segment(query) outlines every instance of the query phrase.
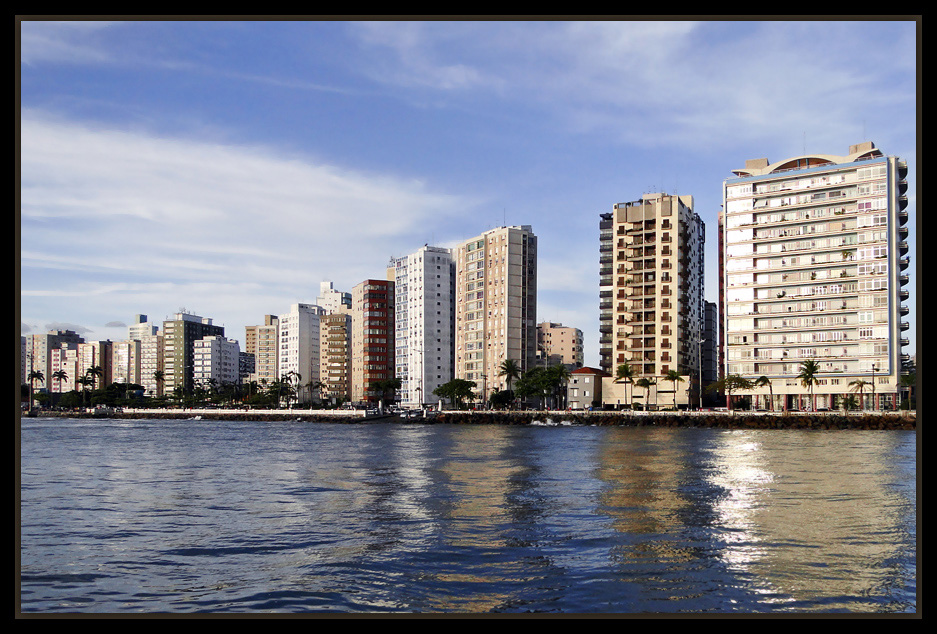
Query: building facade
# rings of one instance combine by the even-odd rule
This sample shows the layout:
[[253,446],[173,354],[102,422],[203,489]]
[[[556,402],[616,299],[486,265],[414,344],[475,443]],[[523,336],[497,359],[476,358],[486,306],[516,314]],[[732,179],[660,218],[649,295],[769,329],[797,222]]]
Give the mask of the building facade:
[[693,208],[693,197],[646,193],[640,200],[616,204],[611,212],[600,216],[600,365],[603,370],[614,377],[620,364],[629,364],[636,376],[655,380],[675,370],[686,382],[685,389],[699,382],[700,348],[704,324],[704,300],[703,295],[705,230],[703,222]]
[[319,381],[323,384],[319,394],[323,400],[335,405],[351,400],[351,354],[352,320],[350,310],[347,306],[344,310],[324,315],[320,319],[320,376]]
[[559,364],[565,365],[571,370],[581,368],[584,362],[583,335],[580,329],[551,322],[542,322],[537,325],[537,350],[538,364],[548,366]]
[[381,400],[381,395],[371,390],[375,383],[395,378],[395,282],[390,280],[368,279],[355,286],[352,291],[352,401],[357,402],[376,402]]
[[223,336],[209,335],[194,342],[193,371],[194,384],[206,390],[218,388],[227,385],[237,385],[239,381],[240,359],[240,347],[238,341],[228,339]]
[[194,342],[208,336],[224,336],[224,327],[212,324],[212,319],[199,316],[181,310],[171,318],[163,321],[163,389],[165,394],[172,394],[179,388],[186,394],[190,394],[194,386]]
[[401,379],[400,402],[405,408],[437,403],[440,399],[432,392],[453,378],[454,309],[452,300],[455,282],[455,266],[450,249],[424,246],[412,254],[394,260],[395,274],[395,355],[396,377]]
[[506,390],[506,378],[499,373],[504,360],[514,360],[523,372],[535,366],[537,359],[536,324],[537,310],[537,239],[529,225],[492,229],[457,246],[455,250],[456,281],[455,288],[455,378],[475,382],[477,394],[484,400],[495,390]]
[[264,316],[264,324],[245,327],[245,352],[254,355],[254,367],[249,380],[255,381],[261,385],[268,385],[278,378],[278,351],[279,347],[278,324],[278,316],[269,314]]
[[907,258],[906,163],[875,148],[871,142],[851,146],[847,155],[805,155],[770,164],[767,159],[750,160],[724,183],[724,268],[721,272],[724,298],[722,324],[725,335],[725,373],[751,379],[766,377],[771,384],[748,393],[755,407],[770,409],[809,409],[814,406],[808,390],[798,377],[805,361],[817,364],[816,383],[812,386],[817,408],[838,408],[851,394],[864,407],[894,408],[907,342],[902,333],[909,325],[900,318],[907,313]]
[[323,308],[315,304],[296,303],[292,305],[289,313],[278,315],[278,378],[282,380],[289,378],[298,391],[297,396],[306,401],[305,385],[320,381],[320,317],[326,313]]

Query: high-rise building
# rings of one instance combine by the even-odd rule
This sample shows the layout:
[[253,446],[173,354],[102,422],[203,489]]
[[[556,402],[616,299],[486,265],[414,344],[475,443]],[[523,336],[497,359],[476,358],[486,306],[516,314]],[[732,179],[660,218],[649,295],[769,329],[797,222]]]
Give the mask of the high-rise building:
[[144,388],[145,395],[151,397],[163,395],[164,377],[164,366],[163,357],[164,349],[162,332],[144,336],[140,339],[140,383]]
[[134,322],[128,328],[128,340],[132,340],[141,341],[144,336],[153,335],[158,332],[158,326],[148,321],[147,315],[139,314],[134,316]]
[[[320,318],[325,312],[323,308],[314,304],[298,303],[291,305],[290,312],[278,316],[278,378],[290,377],[296,387],[297,382],[302,386],[319,381],[320,363]],[[300,396],[306,396],[304,391]]]
[[886,155],[869,142],[851,146],[847,155],[805,155],[770,164],[767,159],[750,160],[724,183],[722,324],[725,335],[725,373],[751,379],[766,376],[771,384],[750,392],[754,406],[769,409],[805,409],[812,406],[809,390],[798,377],[805,362],[817,364],[816,383],[812,386],[817,408],[838,408],[849,395],[867,407],[894,407],[900,381],[907,324],[899,319],[909,311],[901,302],[907,299],[907,238],[906,162]]
[[395,274],[395,319],[396,377],[401,379],[400,401],[403,406],[416,406],[437,403],[439,398],[433,393],[435,389],[451,380],[453,375],[453,293],[455,281],[455,267],[450,249],[425,246],[411,254],[394,260]]
[[207,336],[217,335],[224,336],[224,326],[212,325],[212,319],[198,316],[182,310],[163,322],[163,357],[164,371],[163,389],[165,394],[172,394],[179,387],[187,394],[191,393],[194,386],[193,364],[194,360],[194,342]]
[[395,282],[390,280],[368,279],[355,286],[352,290],[352,401],[358,402],[382,400],[382,395],[372,389],[375,383],[395,378],[394,332],[395,324]]
[[[705,226],[693,207],[693,197],[657,193],[645,195],[638,201],[615,204],[612,212],[600,216],[600,363],[603,370],[614,377],[620,364],[629,364],[638,378],[656,379],[661,394],[671,385],[661,378],[673,371],[686,378],[682,398],[687,403],[686,390],[699,381],[700,343],[704,319],[703,294]],[[605,396],[621,401],[621,395],[610,393]]]
[[351,293],[335,290],[332,281],[322,281],[320,284],[320,294],[316,300],[316,304],[324,309],[326,314],[331,314],[340,312],[343,310],[350,311],[352,299],[351,298]]
[[55,371],[51,365],[52,351],[64,343],[83,343],[84,339],[73,331],[67,330],[62,331],[55,330],[41,334],[29,335],[26,339],[24,358],[25,362],[23,383],[27,383],[29,375],[35,371],[43,375],[44,381],[35,383],[34,386],[36,391],[48,390],[51,380],[51,374]]
[[113,375],[112,382],[126,384],[141,384],[141,340],[132,340],[115,342],[111,345],[110,360]]
[[344,306],[342,310],[321,316],[320,321],[320,372],[319,381],[323,384],[319,394],[323,400],[335,405],[351,399],[351,355],[352,321],[350,308]]
[[549,366],[559,364],[565,365],[571,370],[582,368],[584,359],[583,342],[583,335],[580,329],[550,322],[543,322],[537,325],[537,354],[539,364]]
[[254,369],[250,379],[262,385],[270,384],[278,378],[278,350],[279,346],[278,325],[278,316],[267,314],[262,325],[250,326],[245,327],[245,352],[254,356]]
[[227,385],[237,385],[239,381],[240,358],[240,350],[239,343],[235,340],[231,340],[219,335],[209,335],[194,342],[193,371],[194,384],[206,390],[217,388]]
[[536,365],[537,271],[537,239],[529,225],[502,227],[490,230],[457,246],[455,250],[456,274],[455,301],[455,378],[476,382],[476,393],[485,401],[494,390],[506,390],[506,377],[500,374],[502,364],[509,359],[516,362],[522,372]]

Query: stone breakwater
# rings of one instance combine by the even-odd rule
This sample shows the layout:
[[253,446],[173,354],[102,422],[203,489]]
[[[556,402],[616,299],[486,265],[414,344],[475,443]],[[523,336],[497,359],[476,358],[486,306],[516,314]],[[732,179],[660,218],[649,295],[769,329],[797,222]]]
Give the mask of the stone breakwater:
[[916,430],[916,412],[794,413],[704,412],[584,412],[538,411],[511,412],[501,411],[451,411],[433,412],[429,418],[409,418],[393,415],[364,416],[362,412],[329,413],[324,411],[313,412],[298,410],[289,411],[195,410],[187,411],[138,410],[130,412],[87,413],[43,412],[38,415],[78,418],[156,419],[250,421],[258,420],[355,424],[379,422],[394,422],[402,424],[523,425],[564,425],[694,427],[737,429],[846,429],[873,430]]

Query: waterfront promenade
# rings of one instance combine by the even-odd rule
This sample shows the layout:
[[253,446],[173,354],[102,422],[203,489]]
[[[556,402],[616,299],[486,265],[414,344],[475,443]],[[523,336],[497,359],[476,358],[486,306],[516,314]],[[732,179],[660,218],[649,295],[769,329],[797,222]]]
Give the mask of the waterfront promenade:
[[373,410],[318,410],[302,409],[282,410],[197,409],[124,409],[120,411],[103,410],[91,413],[59,412],[39,412],[35,414],[41,417],[143,419],[250,420],[349,423],[396,422],[403,424],[463,424],[538,425],[596,425],[729,428],[734,429],[891,429],[916,430],[916,412],[823,412],[669,411],[642,412],[622,411],[515,411],[429,410],[425,417],[418,411],[408,415],[400,413],[377,413]]

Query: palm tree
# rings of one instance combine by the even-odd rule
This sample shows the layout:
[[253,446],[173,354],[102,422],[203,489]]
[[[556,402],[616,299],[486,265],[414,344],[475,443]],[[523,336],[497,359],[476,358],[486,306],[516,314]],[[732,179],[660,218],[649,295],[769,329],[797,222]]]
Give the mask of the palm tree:
[[90,377],[92,381],[92,392],[97,389],[96,386],[96,382],[97,378],[104,376],[104,369],[100,366],[90,366],[86,371],[86,376]]
[[664,379],[672,382],[673,386],[673,394],[674,410],[677,411],[676,394],[676,386],[677,382],[683,382],[684,380],[679,374],[676,370],[669,370],[664,378]]
[[162,393],[160,386],[164,380],[164,371],[156,370],[152,375],[157,384],[157,393],[161,395]]
[[560,401],[563,401],[562,405],[565,405],[565,399],[562,398],[566,394],[566,390],[562,388],[567,384],[571,376],[569,368],[565,365],[561,363],[549,368],[548,375],[552,390],[556,398],[556,404],[557,408],[561,407]]
[[[617,366],[615,379],[615,383],[624,382],[627,384],[633,384],[635,373],[634,369],[627,363],[623,363]],[[628,396],[627,385],[626,386],[625,394],[626,396],[626,405],[628,400]]]
[[521,374],[521,369],[517,362],[511,359],[507,359],[502,362],[499,371],[499,376],[504,376],[506,380],[507,389],[510,393],[513,380],[520,378]]
[[763,375],[754,381],[754,386],[759,387],[768,386],[770,395],[770,407],[771,411],[774,411],[773,391],[773,387],[771,381],[767,377]]
[[820,365],[814,360],[808,359],[801,362],[800,371],[797,377],[801,382],[804,387],[808,387],[811,399],[811,407],[812,411],[816,411],[816,406],[814,398],[814,385],[818,383],[817,375],[820,370]]
[[642,377],[635,382],[635,386],[636,385],[645,389],[645,397],[644,410],[648,410],[648,400],[649,396],[650,388],[653,384],[649,379]]
[[860,393],[861,407],[864,411],[865,407],[864,390],[867,386],[870,386],[870,383],[862,379],[857,379],[853,381],[849,382],[850,390],[851,391]]
[[76,379],[76,384],[82,385],[82,403],[84,408],[86,402],[86,396],[87,390],[85,389],[89,385],[93,385],[94,380],[86,374]]
[[34,381],[38,381],[44,384],[44,374],[39,370],[34,370],[29,373],[28,377],[29,387],[29,402],[28,406],[31,411],[33,405],[33,401]]
[[711,392],[725,392],[727,395],[727,401],[730,412],[732,410],[732,393],[737,390],[745,390],[753,388],[753,382],[738,375],[731,374],[707,386],[706,391]]

